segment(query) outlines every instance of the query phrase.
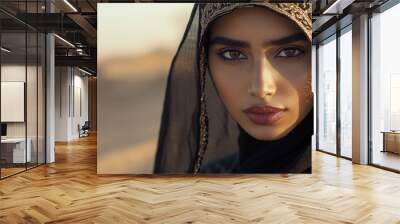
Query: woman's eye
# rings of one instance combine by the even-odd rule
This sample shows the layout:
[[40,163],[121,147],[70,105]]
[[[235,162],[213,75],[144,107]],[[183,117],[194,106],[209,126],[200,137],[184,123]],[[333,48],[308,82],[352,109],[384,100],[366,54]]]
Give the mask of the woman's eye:
[[276,56],[277,57],[295,57],[301,55],[303,52],[304,51],[300,49],[295,47],[290,47],[288,48],[287,48],[280,50]]
[[224,59],[227,60],[240,60],[247,59],[246,55],[245,55],[239,51],[237,50],[225,50],[218,54]]

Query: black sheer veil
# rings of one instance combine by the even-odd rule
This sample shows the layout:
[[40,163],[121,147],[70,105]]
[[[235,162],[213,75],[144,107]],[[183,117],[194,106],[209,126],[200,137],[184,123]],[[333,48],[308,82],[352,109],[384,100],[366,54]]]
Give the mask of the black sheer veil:
[[[199,127],[200,106],[199,104],[200,92],[199,84],[200,74],[198,67],[199,11],[200,5],[196,4],[193,9],[190,19],[183,38],[178,50],[173,60],[167,82],[167,86],[161,123],[155,166],[155,173],[191,173],[194,166],[196,156],[199,145]],[[235,122],[230,118],[229,114],[224,108],[210,79],[206,79],[208,119],[209,129],[207,152],[203,162],[214,161],[227,156],[236,154],[238,150],[237,141],[238,131]]]
[[173,59],[168,76],[167,85],[164,103],[158,142],[154,173],[187,173],[193,162],[198,143],[198,122],[197,118],[199,114],[197,101],[199,93],[198,88],[197,55],[198,23],[194,22],[199,20],[199,16],[198,5],[195,5],[192,12],[182,40],[176,54]]
[[[239,158],[243,153],[244,146],[242,142],[253,142],[251,141],[243,141],[243,136],[247,136],[229,114],[219,96],[209,73],[205,55],[204,36],[210,23],[220,16],[229,13],[237,7],[257,5],[267,7],[287,16],[298,24],[311,39],[311,16],[309,3],[300,4],[290,3],[277,4],[259,1],[255,3],[249,2],[247,3],[201,3],[195,4],[181,42],[172,62],[169,72],[159,135],[154,173],[176,174],[193,173],[206,173],[211,172],[224,173],[237,172],[240,164]],[[311,146],[311,133],[305,140],[307,144]],[[261,148],[264,143],[270,145],[267,141],[261,144],[256,146]],[[264,149],[263,156],[267,156]],[[291,132],[291,136],[296,135]]]

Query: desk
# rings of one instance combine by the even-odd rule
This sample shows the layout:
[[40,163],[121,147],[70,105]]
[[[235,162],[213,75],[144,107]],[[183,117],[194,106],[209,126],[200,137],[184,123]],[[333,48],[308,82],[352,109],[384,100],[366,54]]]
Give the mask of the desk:
[[390,152],[400,154],[400,131],[384,131],[380,133],[383,133],[383,148],[382,152]]
[[25,149],[25,138],[7,138],[5,139],[1,139],[1,151],[2,149],[1,155],[6,161],[6,163],[20,163],[31,162],[31,143],[32,143],[30,138],[27,138],[27,143],[26,152]]

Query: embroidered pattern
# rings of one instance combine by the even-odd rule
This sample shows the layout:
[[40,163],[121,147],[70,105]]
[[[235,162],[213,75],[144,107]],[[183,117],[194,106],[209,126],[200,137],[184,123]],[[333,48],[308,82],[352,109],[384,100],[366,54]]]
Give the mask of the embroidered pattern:
[[200,21],[201,28],[200,35],[200,39],[203,39],[207,26],[208,28],[209,23],[222,16],[231,12],[237,8],[246,7],[261,6],[266,7],[288,17],[293,21],[306,33],[307,37],[311,40],[312,34],[311,9],[311,3],[280,3],[258,2],[253,3],[210,3],[202,5],[203,7],[201,16]]

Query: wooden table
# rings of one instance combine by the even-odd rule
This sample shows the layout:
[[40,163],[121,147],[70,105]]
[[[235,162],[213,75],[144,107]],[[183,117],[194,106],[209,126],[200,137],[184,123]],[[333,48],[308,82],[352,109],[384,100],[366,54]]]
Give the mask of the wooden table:
[[390,152],[398,154],[400,154],[400,131],[384,131],[380,132],[383,133],[383,148],[382,152]]
[[[32,143],[30,138],[24,139],[26,138],[4,138],[6,139],[1,139],[2,151],[1,153],[2,157],[5,161],[5,163],[12,163],[17,164],[21,163],[30,162],[31,160],[31,145]],[[27,145],[26,149],[25,151],[25,145]],[[25,143],[26,140],[28,144]]]

